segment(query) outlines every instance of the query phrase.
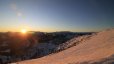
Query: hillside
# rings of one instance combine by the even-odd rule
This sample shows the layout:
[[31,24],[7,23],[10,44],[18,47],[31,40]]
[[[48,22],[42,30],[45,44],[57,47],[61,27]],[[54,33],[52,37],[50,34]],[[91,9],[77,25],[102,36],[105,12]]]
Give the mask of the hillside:
[[29,60],[20,62],[17,62],[17,64],[113,64],[114,60],[114,55],[113,57],[114,51],[113,52],[114,48],[114,29],[109,29],[104,31],[103,31],[91,36],[90,38],[89,36],[89,39],[84,40],[76,46],[73,46],[65,50],[58,53],[49,55],[38,59]]

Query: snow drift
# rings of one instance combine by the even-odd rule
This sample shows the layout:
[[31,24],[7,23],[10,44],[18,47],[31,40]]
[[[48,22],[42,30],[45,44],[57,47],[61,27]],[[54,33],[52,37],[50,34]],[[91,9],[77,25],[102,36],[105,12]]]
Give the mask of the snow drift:
[[[53,54],[37,59],[29,60],[25,61],[17,62],[17,64],[110,64],[114,62],[114,55],[113,57],[114,51],[114,29],[110,29],[103,31],[91,36],[92,37],[88,37],[90,38],[82,41],[80,42],[82,43],[77,44],[79,45],[73,46],[65,50],[58,53]],[[74,43],[75,41],[75,40],[73,41]],[[72,43],[72,41],[70,42]]]

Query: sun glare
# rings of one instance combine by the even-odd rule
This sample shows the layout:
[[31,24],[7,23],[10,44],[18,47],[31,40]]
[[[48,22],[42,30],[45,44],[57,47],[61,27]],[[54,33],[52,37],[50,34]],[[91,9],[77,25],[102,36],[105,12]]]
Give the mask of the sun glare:
[[26,29],[22,29],[21,32],[22,33],[24,34],[28,32],[27,31]]

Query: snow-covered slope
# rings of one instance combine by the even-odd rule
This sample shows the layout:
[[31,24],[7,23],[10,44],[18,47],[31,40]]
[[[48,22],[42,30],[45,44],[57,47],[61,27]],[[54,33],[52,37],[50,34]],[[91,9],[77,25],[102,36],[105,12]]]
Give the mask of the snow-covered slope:
[[[84,36],[75,37],[68,41],[64,43],[59,45],[56,49],[56,51],[59,51],[57,52],[62,51],[66,49],[71,47],[76,46],[82,42],[90,38],[92,35],[82,35]],[[93,33],[93,35],[94,35],[94,34]]]
[[[95,35],[91,36],[89,39],[85,40],[76,46],[74,46],[58,53],[49,55],[38,59],[29,60],[20,62],[17,62],[17,64],[81,64],[79,63],[84,62],[86,63],[81,63],[84,64],[88,64],[87,62],[90,61],[98,61],[99,59],[103,59],[107,58],[112,55],[114,54],[114,29],[111,29],[107,30],[100,32]],[[105,62],[104,64],[106,64]]]

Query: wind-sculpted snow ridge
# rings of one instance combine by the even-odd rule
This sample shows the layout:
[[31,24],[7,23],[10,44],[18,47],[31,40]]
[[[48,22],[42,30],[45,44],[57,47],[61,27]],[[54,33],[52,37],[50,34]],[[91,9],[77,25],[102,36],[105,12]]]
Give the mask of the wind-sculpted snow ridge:
[[38,59],[30,60],[19,62],[16,63],[19,64],[114,64],[114,55],[113,57],[114,51],[114,29],[107,29],[109,30],[102,31],[96,34],[97,35],[93,35],[88,39],[87,39],[76,46],[71,47],[58,53],[46,56]]
[[[81,43],[82,42],[87,41],[85,40],[91,39],[89,38],[93,35],[82,35],[84,36],[75,37],[72,39],[62,44],[57,47],[56,51],[58,51],[58,52],[66,49],[77,45]],[[94,32],[93,36],[95,34]]]

